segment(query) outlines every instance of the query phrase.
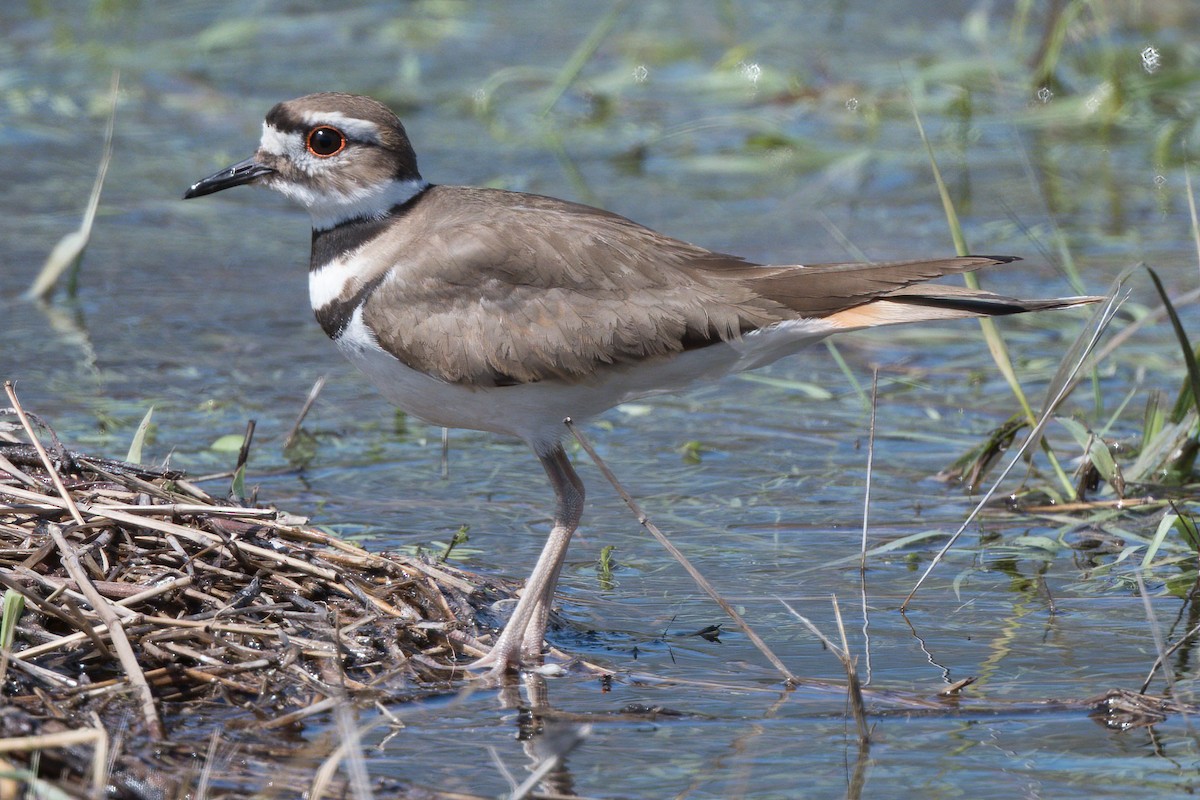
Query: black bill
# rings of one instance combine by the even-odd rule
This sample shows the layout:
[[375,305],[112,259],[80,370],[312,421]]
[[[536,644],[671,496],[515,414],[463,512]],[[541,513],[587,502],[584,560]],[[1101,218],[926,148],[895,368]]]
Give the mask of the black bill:
[[183,195],[184,200],[214,193],[229,188],[253,182],[259,177],[274,172],[271,168],[257,162],[250,158],[222,170],[193,184]]

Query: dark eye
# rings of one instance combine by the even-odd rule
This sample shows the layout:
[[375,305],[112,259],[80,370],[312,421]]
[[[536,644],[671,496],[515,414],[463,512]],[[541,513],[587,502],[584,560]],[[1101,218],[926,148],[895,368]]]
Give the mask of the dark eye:
[[320,126],[309,131],[306,142],[308,151],[318,157],[326,158],[337,154],[344,148],[347,142],[345,135],[337,129],[329,126]]

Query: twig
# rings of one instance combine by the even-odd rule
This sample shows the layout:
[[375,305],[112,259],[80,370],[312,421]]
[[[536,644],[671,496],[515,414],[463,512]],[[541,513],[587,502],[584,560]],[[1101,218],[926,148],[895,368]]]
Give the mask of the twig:
[[39,490],[42,486],[34,479],[19,469],[0,453],[0,470],[12,476],[26,485]]
[[[191,528],[164,520],[143,517],[133,513],[87,504],[77,504],[70,500],[70,506],[77,513],[81,512],[97,518],[130,524],[170,535],[174,535],[191,542],[203,542],[224,546],[225,540],[209,532]],[[324,580],[334,580],[339,576],[335,570],[318,567],[298,558],[239,540],[236,547],[243,552],[274,562],[281,563]],[[67,501],[37,494],[13,487],[0,485],[0,493],[66,508]]]
[[256,426],[256,420],[250,419],[247,424],[246,430],[240,447],[233,475],[230,493],[232,497],[239,505],[245,503],[245,483],[246,467]]
[[39,751],[54,748],[66,748],[81,744],[90,744],[94,747],[92,759],[92,784],[97,796],[103,791],[108,757],[108,738],[105,729],[89,727],[47,734],[7,738],[0,739],[0,753]]
[[[1153,605],[1146,590],[1142,576],[1142,570],[1138,569],[1134,572],[1139,594],[1146,616],[1157,656],[1156,662],[1166,660],[1166,647],[1157,617],[1154,613]],[[1166,682],[1169,694],[1173,696],[1176,692],[1174,678],[1171,670],[1164,670],[1163,674]],[[1185,709],[1181,707],[1180,712],[1183,717],[1186,727],[1190,730],[1191,726]]]
[[286,451],[292,444],[299,432],[302,424],[323,388],[327,379],[327,375],[320,375],[312,386],[300,411],[285,439],[282,446]]
[[848,694],[851,706],[858,730],[860,744],[870,743],[870,730],[867,724],[862,689],[857,673],[855,659],[851,656],[840,609],[836,596],[832,596],[832,603],[842,645],[841,651],[845,657],[843,664],[847,672],[848,684]]
[[698,585],[739,625],[750,640],[791,685],[797,685],[802,681],[792,673],[738,613],[716,590],[713,586],[691,563],[683,554],[651,521],[639,505],[623,487],[570,417],[563,420],[565,425],[633,513],[639,522],[684,568]]
[[124,669],[139,700],[143,716],[150,734],[155,739],[164,738],[165,732],[155,706],[152,693],[119,618],[109,602],[95,589],[72,547],[66,540],[58,526],[48,525],[49,531],[59,549],[64,566],[77,583],[99,617],[106,625],[119,661]]
[[878,368],[873,370],[866,472],[860,554],[860,594],[863,623],[862,630],[864,638],[866,669],[866,685],[870,685],[872,674],[870,652],[869,616],[867,600],[866,566],[867,560],[867,548],[869,525],[869,515],[871,495],[878,395]]
[[212,776],[216,766],[216,754],[222,728],[217,727],[213,729],[209,742],[196,791],[196,800],[207,800]]
[[904,611],[924,582],[971,523],[975,519],[997,491],[1001,483],[1021,460],[1031,444],[1038,440],[1057,408],[1073,387],[1072,381],[1084,365],[1116,311],[1124,300],[1113,293],[1095,316],[1096,325],[1092,335],[1057,393],[1046,405],[1037,422],[1005,468],[959,527],[935,556],[900,606],[900,610]]
[[49,669],[25,661],[21,654],[10,654],[9,666],[24,672],[31,677],[54,689],[64,690],[77,689],[80,685],[79,681]]
[[[48,525],[48,529],[58,548],[65,568],[79,586],[94,610],[108,627],[110,637],[119,660],[139,698],[142,712],[150,735],[157,739],[164,738],[165,732],[155,706],[152,693],[116,612],[111,605],[96,589],[81,564],[73,547],[68,543],[57,525]],[[42,459],[48,473],[74,519],[82,526],[86,523],[41,444],[21,406],[10,381],[5,381],[4,388],[28,436]]]
[[321,714],[336,707],[338,703],[345,701],[335,697],[328,697],[313,703],[302,709],[282,715],[274,719],[263,722],[259,727],[266,730],[288,727],[304,719],[317,714]]
[[1139,694],[1144,694],[1147,692],[1155,674],[1160,667],[1165,664],[1165,660],[1183,646],[1193,639],[1200,631],[1200,623],[1193,627],[1183,636],[1177,641],[1158,655],[1139,690]]
[[785,601],[778,597],[779,602],[811,632],[838,658],[847,675],[847,686],[848,698],[858,731],[860,744],[867,744],[870,739],[870,729],[867,723],[862,688],[857,676],[854,660],[850,655],[838,604],[835,595],[832,599],[835,615],[843,643],[840,647],[823,634],[809,619],[800,614]]
[[116,510],[135,515],[158,516],[170,518],[189,515],[199,515],[218,517],[275,518],[279,512],[272,508],[223,507],[198,504],[187,504],[181,503],[150,505],[141,505],[129,503],[95,503],[92,508],[98,510]]

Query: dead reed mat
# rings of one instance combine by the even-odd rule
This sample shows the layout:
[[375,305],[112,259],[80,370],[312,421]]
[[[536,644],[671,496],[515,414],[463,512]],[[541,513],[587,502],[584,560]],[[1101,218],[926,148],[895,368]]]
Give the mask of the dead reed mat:
[[[17,778],[80,797],[179,798],[208,783],[217,746],[236,743],[239,767],[223,772],[224,788],[257,786],[268,769],[276,786],[304,786],[313,776],[299,737],[284,739],[315,719],[327,728],[348,704],[389,705],[462,688],[465,663],[487,652],[474,637],[477,609],[512,592],[484,579],[427,559],[366,551],[274,509],[229,504],[199,489],[179,472],[93,457],[66,450],[48,426],[22,409],[10,384],[4,386],[13,407],[0,409],[0,584],[5,612],[0,619],[0,800],[21,796]],[[933,695],[862,687],[856,713],[862,749],[871,741],[866,717],[1082,711],[1109,728],[1156,725],[1172,714],[1198,714],[1200,708],[1136,692],[1114,689],[1086,699],[999,703],[962,697],[959,685]],[[845,684],[789,677],[788,684],[819,693],[845,694]],[[573,715],[544,705],[536,713],[575,722]],[[624,709],[611,718],[657,714]]]
[[[50,429],[16,405],[0,412],[0,589],[10,602],[23,600],[25,613],[5,623],[17,643],[0,649],[0,738],[31,737],[101,728],[155,741],[169,737],[193,704],[215,701],[233,710],[225,724],[269,729],[300,725],[307,716],[328,712],[340,699],[391,700],[444,689],[464,678],[463,664],[486,652],[470,635],[481,588],[478,579],[432,561],[365,551],[273,509],[231,506],[189,483],[179,472],[84,456],[64,449]],[[24,442],[4,430],[26,431]],[[0,774],[6,768],[0,746]]]

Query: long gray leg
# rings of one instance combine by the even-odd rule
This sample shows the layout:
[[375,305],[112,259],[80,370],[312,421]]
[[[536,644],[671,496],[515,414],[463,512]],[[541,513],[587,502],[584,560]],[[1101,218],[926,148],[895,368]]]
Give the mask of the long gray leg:
[[571,537],[577,528],[582,515],[585,495],[584,487],[561,446],[556,444],[552,451],[539,457],[557,497],[553,527],[514,612],[489,653],[471,665],[472,669],[487,669],[490,674],[499,674],[510,668],[519,667],[522,662],[536,663],[540,661],[548,615]]

